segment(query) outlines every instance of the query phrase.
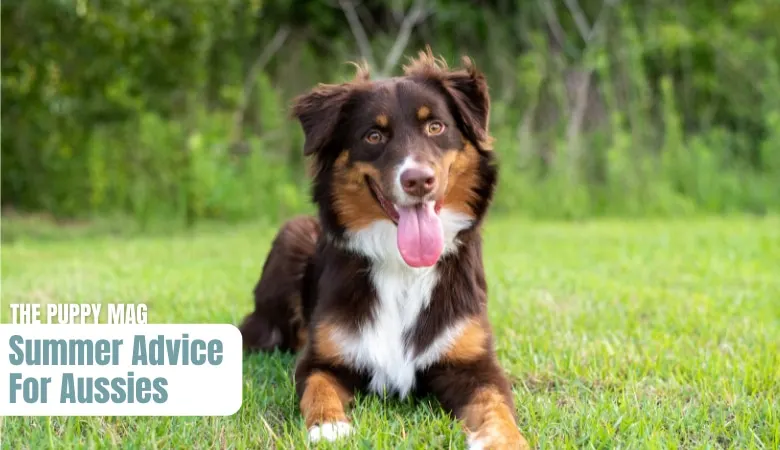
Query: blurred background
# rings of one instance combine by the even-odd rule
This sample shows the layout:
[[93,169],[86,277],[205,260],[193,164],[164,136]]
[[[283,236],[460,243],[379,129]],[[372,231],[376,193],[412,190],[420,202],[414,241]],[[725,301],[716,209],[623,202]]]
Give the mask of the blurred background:
[[377,75],[399,74],[404,63],[427,44],[454,66],[467,53],[488,76],[492,97],[491,129],[503,168],[494,213],[549,219],[767,213],[780,210],[780,7],[778,0],[544,0],[510,1],[396,0],[248,1],[226,0],[5,0],[2,4],[2,201],[4,217],[39,217],[61,222],[108,218],[145,229],[159,223],[188,228],[200,222],[275,221],[310,209],[300,126],[289,118],[289,100],[318,83],[348,80],[355,71],[348,61],[367,60]]

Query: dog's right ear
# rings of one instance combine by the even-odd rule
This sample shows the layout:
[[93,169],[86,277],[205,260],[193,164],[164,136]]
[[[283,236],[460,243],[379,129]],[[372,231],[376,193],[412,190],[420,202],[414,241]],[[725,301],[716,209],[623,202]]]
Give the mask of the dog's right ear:
[[292,114],[300,123],[305,134],[304,155],[308,156],[320,152],[330,143],[341,116],[342,109],[349,99],[352,93],[352,87],[347,84],[321,84],[309,92],[296,98],[293,103]]

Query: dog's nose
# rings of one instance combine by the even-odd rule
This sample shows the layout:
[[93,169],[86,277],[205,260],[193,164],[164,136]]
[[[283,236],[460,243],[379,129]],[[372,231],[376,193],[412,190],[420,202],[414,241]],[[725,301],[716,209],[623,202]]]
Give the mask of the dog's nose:
[[400,174],[400,179],[404,192],[411,196],[422,197],[431,193],[436,188],[436,181],[435,172],[430,167],[413,167],[405,170]]

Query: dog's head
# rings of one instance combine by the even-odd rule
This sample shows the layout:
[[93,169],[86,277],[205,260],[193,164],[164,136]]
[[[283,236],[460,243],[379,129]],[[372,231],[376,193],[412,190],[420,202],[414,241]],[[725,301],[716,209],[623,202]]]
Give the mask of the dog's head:
[[483,217],[492,198],[497,176],[488,130],[490,102],[485,78],[466,57],[463,69],[451,70],[428,50],[404,68],[404,76],[371,82],[367,71],[360,69],[354,81],[333,85],[321,85],[295,100],[293,112],[301,124],[305,135],[304,153],[314,157],[314,195],[325,229],[337,236],[356,232],[380,221],[392,221],[397,227],[397,247],[405,262],[412,267],[432,266],[437,262],[444,248],[447,223],[458,222],[457,232],[476,226]]

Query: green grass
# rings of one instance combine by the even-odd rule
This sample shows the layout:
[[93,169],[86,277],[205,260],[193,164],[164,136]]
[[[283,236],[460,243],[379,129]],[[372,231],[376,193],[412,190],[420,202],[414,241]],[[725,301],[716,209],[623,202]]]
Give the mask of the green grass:
[[[754,448],[777,449],[780,445],[780,220],[776,218],[547,224],[492,218],[486,231],[486,267],[490,290],[490,314],[495,328],[500,359],[513,380],[521,428],[534,447],[554,449],[575,448]],[[18,238],[2,247],[2,304],[13,302],[146,302],[152,323],[237,323],[252,307],[251,294],[275,227],[249,225],[169,236],[145,237],[87,237],[43,241]],[[261,354],[244,360],[244,401],[240,412],[229,418],[5,418],[2,427],[2,448],[260,448],[304,448],[305,436],[290,377],[293,357]],[[465,437],[432,399],[416,403],[360,397],[351,412],[358,431],[349,448],[465,448]],[[11,319],[4,305],[2,322]]]

